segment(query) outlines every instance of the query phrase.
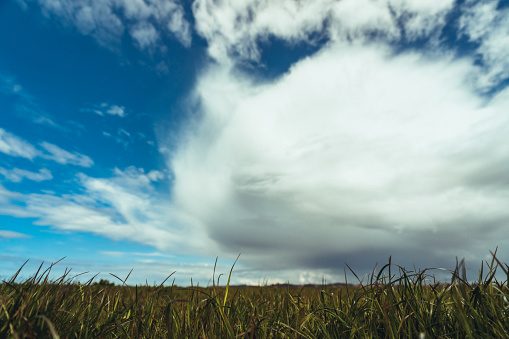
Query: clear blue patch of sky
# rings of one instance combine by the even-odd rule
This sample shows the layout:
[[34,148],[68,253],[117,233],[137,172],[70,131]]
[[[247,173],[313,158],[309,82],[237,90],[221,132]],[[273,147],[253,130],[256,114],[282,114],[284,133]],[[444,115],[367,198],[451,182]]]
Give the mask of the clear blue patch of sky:
[[297,62],[319,51],[328,40],[325,36],[323,32],[318,32],[310,36],[308,42],[304,42],[292,43],[279,38],[272,35],[258,41],[258,47],[261,53],[260,61],[256,62],[250,62],[239,66],[241,70],[262,81],[270,81],[275,79],[288,72],[291,66]]
[[509,8],[509,0],[499,0],[497,7],[497,9],[500,9]]

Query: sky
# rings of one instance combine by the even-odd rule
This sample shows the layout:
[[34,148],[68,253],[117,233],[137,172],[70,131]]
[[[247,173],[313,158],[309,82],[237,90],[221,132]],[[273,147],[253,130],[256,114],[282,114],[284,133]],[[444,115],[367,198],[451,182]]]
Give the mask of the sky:
[[127,284],[160,283],[170,274],[177,285],[210,284],[217,258],[216,275],[227,274],[240,253],[231,281],[236,284],[306,283],[337,282],[352,278],[346,263],[360,276],[390,260],[409,269],[454,268],[457,259],[465,258],[469,276],[476,278],[482,262],[497,248],[501,261],[509,257],[509,1],[447,0],[242,0],[0,0],[0,277],[7,280],[29,259],[20,276],[29,277],[39,267],[66,258],[52,268],[55,277],[72,268],[71,275],[89,272],[74,278],[86,280],[94,276],[116,281],[109,273],[125,278],[132,269]]

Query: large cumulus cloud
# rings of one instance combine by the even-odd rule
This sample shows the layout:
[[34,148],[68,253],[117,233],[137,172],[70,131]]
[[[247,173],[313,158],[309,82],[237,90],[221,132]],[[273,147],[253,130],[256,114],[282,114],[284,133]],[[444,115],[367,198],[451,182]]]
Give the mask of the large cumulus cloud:
[[[498,53],[487,51],[485,66],[479,65],[474,54],[459,56],[453,47],[444,45],[442,33],[453,7],[463,13],[456,26],[459,35],[466,34],[473,40],[489,43],[501,26],[484,21],[477,22],[479,33],[462,18],[480,13],[473,1],[460,8],[451,1],[420,4],[404,1],[359,1],[279,2],[275,4],[259,1],[236,3],[198,0],[193,7],[197,22],[196,30],[209,41],[209,54],[218,62],[207,69],[199,79],[192,101],[199,106],[197,118],[188,124],[179,147],[168,159],[168,165],[175,174],[173,193],[176,206],[192,217],[206,230],[215,250],[231,254],[243,252],[243,260],[258,270],[299,270],[313,274],[319,269],[333,274],[346,260],[364,271],[391,255],[406,265],[447,266],[458,256],[480,261],[492,248],[506,243],[509,194],[506,177],[509,149],[504,141],[509,121],[506,112],[509,102],[509,90],[500,90],[490,97],[484,94],[481,68],[486,67],[500,77],[490,87],[500,84],[507,67],[492,56]],[[316,31],[327,36],[328,41],[320,51],[293,65],[286,74],[272,82],[260,82],[237,70],[236,64],[261,58],[260,41],[272,35],[290,42],[305,41],[311,44]],[[398,52],[393,47],[395,41],[419,41],[423,48]],[[491,5],[489,15],[506,18],[506,13]]]

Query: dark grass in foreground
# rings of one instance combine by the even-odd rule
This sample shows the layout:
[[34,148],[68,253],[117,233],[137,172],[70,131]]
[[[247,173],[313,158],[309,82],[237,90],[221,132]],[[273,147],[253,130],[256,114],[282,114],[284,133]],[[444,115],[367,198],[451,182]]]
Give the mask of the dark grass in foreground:
[[502,270],[508,278],[508,265],[499,262],[494,253],[491,263],[482,264],[478,282],[468,283],[463,264],[459,264],[446,285],[436,282],[430,271],[410,272],[399,266],[389,263],[360,284],[340,287],[323,286],[317,287],[241,287],[227,286],[195,287],[159,286],[127,287],[93,283],[93,279],[83,284],[73,282],[68,273],[55,280],[49,280],[50,268],[23,282],[15,282],[19,272],[9,280],[0,284],[0,338],[400,338],[509,338],[509,309],[507,281],[499,281],[494,277],[497,270]]

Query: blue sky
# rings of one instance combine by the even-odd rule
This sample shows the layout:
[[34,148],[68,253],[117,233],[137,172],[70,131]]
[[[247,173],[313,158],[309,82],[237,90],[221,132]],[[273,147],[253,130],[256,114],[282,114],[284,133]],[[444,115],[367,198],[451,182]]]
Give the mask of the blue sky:
[[126,275],[133,268],[130,283],[159,282],[174,271],[177,284],[209,283],[216,256],[220,273],[226,273],[238,254],[242,253],[233,279],[235,283],[286,282],[299,283],[344,280],[344,262],[362,274],[392,256],[395,263],[420,267],[452,267],[456,257],[465,258],[473,275],[497,245],[502,259],[509,254],[509,193],[507,175],[509,160],[506,132],[509,127],[509,3],[505,1],[397,0],[242,1],[112,0],[5,0],[0,7],[0,276],[9,277],[29,258],[24,274],[28,277],[40,263],[67,258],[55,267],[55,275],[70,266],[77,273]]

